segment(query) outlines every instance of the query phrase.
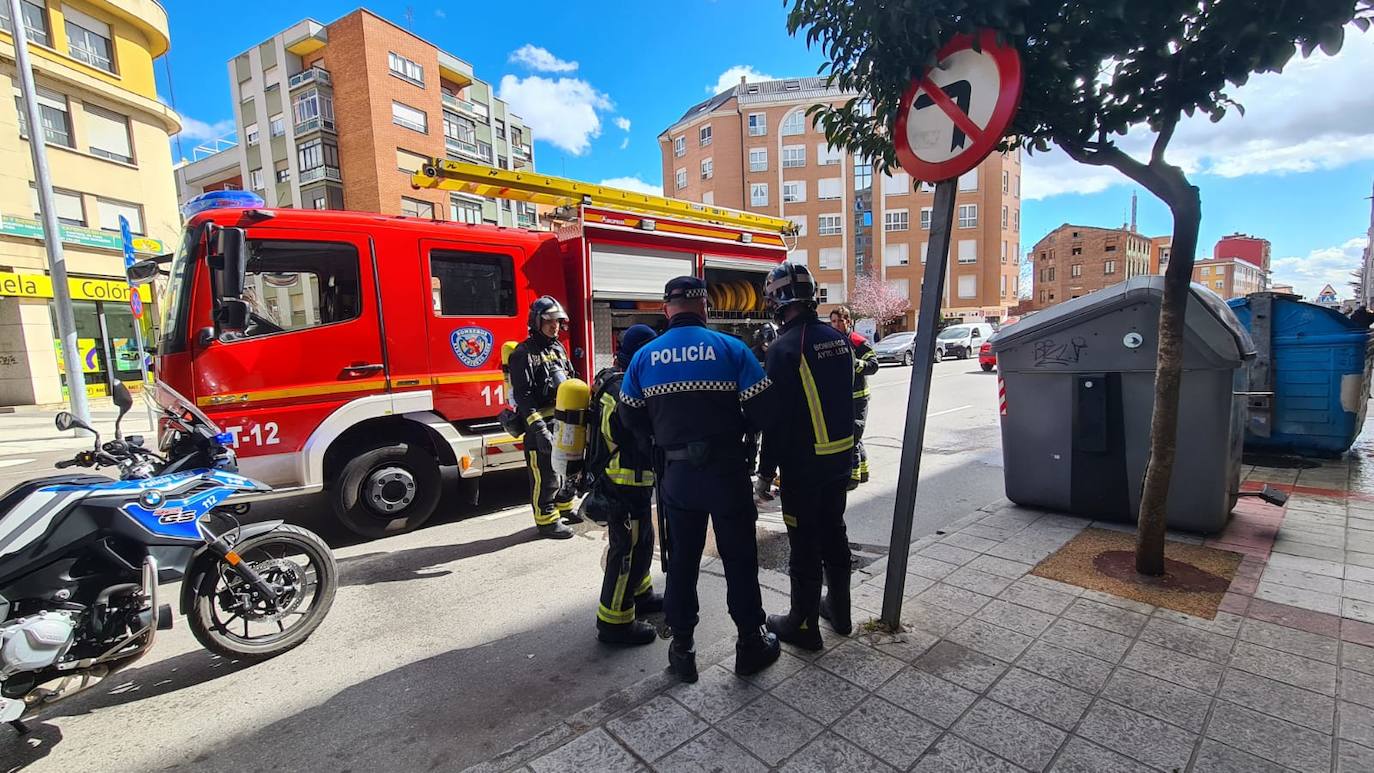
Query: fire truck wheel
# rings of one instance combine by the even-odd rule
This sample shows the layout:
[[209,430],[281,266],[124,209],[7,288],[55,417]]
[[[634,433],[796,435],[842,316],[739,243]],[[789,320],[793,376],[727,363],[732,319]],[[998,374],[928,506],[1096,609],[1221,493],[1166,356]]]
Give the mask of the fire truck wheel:
[[332,502],[336,515],[347,528],[361,536],[372,538],[409,532],[423,525],[434,513],[442,492],[441,476],[436,460],[423,449],[412,444],[398,443],[368,450],[358,454],[342,468],[333,491]]

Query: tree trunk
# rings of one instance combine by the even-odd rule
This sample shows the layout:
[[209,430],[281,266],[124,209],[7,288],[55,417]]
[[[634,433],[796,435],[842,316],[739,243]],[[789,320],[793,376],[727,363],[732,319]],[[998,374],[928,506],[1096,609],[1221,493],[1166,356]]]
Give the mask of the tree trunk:
[[1170,260],[1165,279],[1165,291],[1159,318],[1157,370],[1150,440],[1150,451],[1139,509],[1136,554],[1136,570],[1141,574],[1155,576],[1164,575],[1164,550],[1167,504],[1176,449],[1186,310],[1195,257],[1201,215],[1198,189],[1187,183],[1180,171],[1168,201],[1174,220]]

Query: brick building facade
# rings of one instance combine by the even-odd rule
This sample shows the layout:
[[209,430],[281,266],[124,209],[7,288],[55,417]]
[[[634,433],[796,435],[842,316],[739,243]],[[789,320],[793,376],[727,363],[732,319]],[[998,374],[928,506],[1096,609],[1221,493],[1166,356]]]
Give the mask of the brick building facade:
[[1156,248],[1152,240],[1126,227],[1111,229],[1063,224],[1038,241],[1029,255],[1033,265],[1033,300],[1036,308],[1040,309],[1114,285],[1134,276],[1150,273]]

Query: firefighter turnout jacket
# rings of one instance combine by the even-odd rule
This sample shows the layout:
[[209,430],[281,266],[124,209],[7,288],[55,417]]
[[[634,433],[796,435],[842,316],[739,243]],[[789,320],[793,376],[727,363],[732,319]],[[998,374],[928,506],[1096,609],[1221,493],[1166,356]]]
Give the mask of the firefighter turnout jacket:
[[875,350],[866,338],[857,332],[851,331],[848,336],[854,352],[855,362],[852,397],[856,399],[868,398],[870,394],[867,378],[877,373],[880,367]]
[[655,481],[650,457],[640,446],[635,436],[624,423],[623,418],[617,410],[624,372],[614,368],[604,370],[595,378],[593,398],[598,425],[589,429],[598,434],[594,452],[589,447],[589,456],[604,457],[604,467],[601,458],[588,458],[588,465],[598,465],[596,472],[615,485],[631,487],[652,487]]
[[787,485],[843,486],[850,473],[854,426],[853,397],[856,371],[852,347],[847,336],[819,320],[814,311],[806,311],[785,324],[767,354],[767,373],[774,386],[783,420],[764,435],[766,454],[778,461]]
[[537,419],[548,420],[553,417],[558,388],[561,383],[576,376],[575,370],[560,341],[535,332],[513,350],[508,361],[512,392],[512,398],[518,413],[527,423],[533,423]]

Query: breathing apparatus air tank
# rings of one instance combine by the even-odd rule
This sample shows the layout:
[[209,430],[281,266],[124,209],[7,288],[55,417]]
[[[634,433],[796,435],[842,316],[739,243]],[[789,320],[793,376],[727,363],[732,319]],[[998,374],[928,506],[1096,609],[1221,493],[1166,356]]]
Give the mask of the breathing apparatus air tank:
[[576,378],[564,380],[558,387],[555,403],[556,428],[554,432],[554,447],[552,455],[552,465],[556,474],[564,478],[568,473],[571,466],[576,473],[576,464],[582,460],[585,452],[587,435],[587,418],[591,395],[590,387],[586,382]]

